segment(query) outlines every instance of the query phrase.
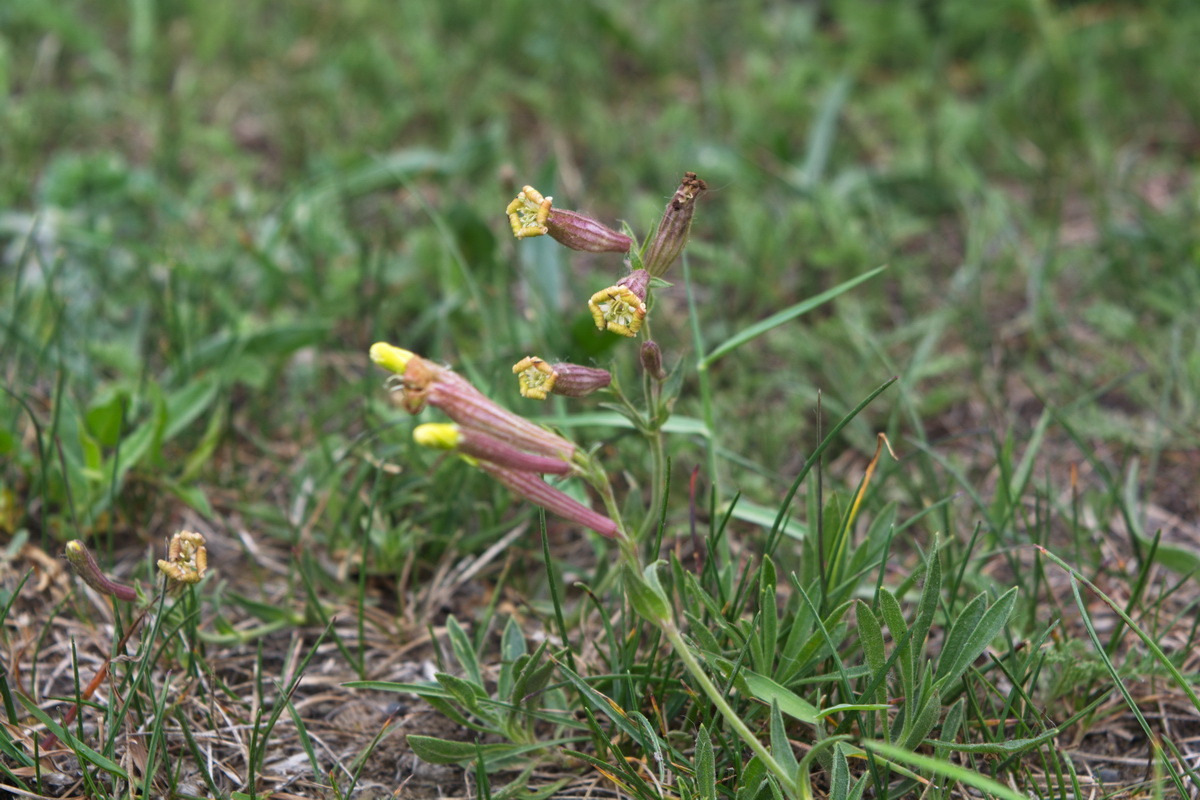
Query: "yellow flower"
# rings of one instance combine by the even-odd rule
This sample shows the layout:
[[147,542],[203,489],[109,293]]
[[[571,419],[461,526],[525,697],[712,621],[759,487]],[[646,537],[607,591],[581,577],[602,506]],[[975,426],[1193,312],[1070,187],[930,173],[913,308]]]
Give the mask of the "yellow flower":
[[606,329],[624,336],[631,337],[636,335],[642,324],[647,312],[645,301],[649,278],[645,270],[637,270],[616,284],[593,294],[588,304],[597,327],[602,330]]
[[512,371],[518,376],[521,395],[526,398],[544,400],[553,389],[558,377],[557,373],[547,362],[537,357],[531,356],[523,359],[513,366]]
[[525,186],[515,199],[509,204],[506,210],[514,236],[519,239],[543,235],[548,232],[547,222],[552,206],[553,197],[544,197],[531,186]]

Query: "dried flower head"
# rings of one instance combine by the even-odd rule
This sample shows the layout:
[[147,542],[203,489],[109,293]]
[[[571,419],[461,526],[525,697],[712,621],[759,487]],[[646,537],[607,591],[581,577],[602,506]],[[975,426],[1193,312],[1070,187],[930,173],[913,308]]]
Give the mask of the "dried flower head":
[[506,210],[514,236],[519,239],[543,235],[548,232],[547,222],[551,212],[553,197],[544,197],[531,186],[525,186],[515,199],[511,201]]
[[646,270],[637,270],[615,284],[592,295],[588,304],[597,328],[629,337],[635,336],[640,329],[647,312],[645,301],[648,287],[649,276]]
[[654,238],[650,243],[643,257],[643,265],[651,276],[658,277],[662,276],[682,252],[686,245],[695,208],[695,201],[707,188],[706,183],[697,177],[694,172],[687,172],[671,200],[666,207]]
[[179,531],[174,534],[170,541],[167,560],[159,560],[157,563],[159,570],[173,582],[185,584],[196,584],[202,579],[207,568],[207,553],[205,545],[206,541],[201,533],[187,531]]

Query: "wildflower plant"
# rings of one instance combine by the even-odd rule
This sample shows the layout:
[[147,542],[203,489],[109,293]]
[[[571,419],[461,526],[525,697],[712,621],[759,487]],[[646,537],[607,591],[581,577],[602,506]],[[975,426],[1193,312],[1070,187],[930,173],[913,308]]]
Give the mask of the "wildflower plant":
[[[873,766],[845,796],[861,795],[869,777],[881,789],[886,778],[884,750],[897,742],[911,750],[928,736],[942,708],[942,702],[1012,610],[1012,593],[989,606],[982,597],[973,602],[969,627],[949,633],[963,640],[950,663],[921,666],[916,657],[925,640],[940,580],[936,543],[928,556],[922,610],[911,627],[886,588],[878,608],[854,599],[854,578],[884,563],[891,527],[874,525],[863,543],[851,547],[853,524],[885,442],[884,437],[850,507],[827,506],[821,532],[806,538],[804,567],[792,577],[798,592],[787,623],[777,617],[775,566],[767,554],[750,588],[720,548],[696,576],[676,560],[657,558],[667,513],[668,462],[666,432],[682,382],[681,346],[665,347],[651,336],[654,290],[670,285],[663,279],[684,254],[705,182],[689,171],[672,195],[654,232],[639,245],[627,226],[622,234],[581,213],[555,210],[552,199],[527,185],[506,209],[516,239],[548,235],[571,249],[619,256],[619,274],[585,300],[600,334],[637,340],[616,349],[615,362],[625,361],[641,371],[641,392],[631,394],[618,379],[622,365],[576,365],[527,356],[511,366],[524,399],[542,400],[555,393],[587,404],[599,396],[642,437],[650,457],[649,495],[644,503],[619,503],[598,450],[574,442],[498,405],[452,369],[382,341],[371,348],[372,361],[393,373],[388,384],[400,406],[414,415],[431,405],[453,421],[418,425],[413,432],[417,444],[455,453],[518,496],[616,545],[618,568],[612,573],[629,608],[667,643],[694,689],[711,707],[697,743],[698,770],[711,770],[711,732],[734,737],[753,755],[740,767],[743,782],[756,774],[784,797],[811,798],[809,770],[817,764],[836,775],[846,770],[847,756],[867,758]],[[786,687],[834,651],[846,633],[848,612],[854,610],[859,630],[867,631],[867,658],[876,675],[886,675],[891,664],[908,702],[894,723],[882,722],[889,706],[879,677],[861,693],[851,689],[843,672],[839,710],[822,712]],[[691,428],[705,440],[715,508],[719,498],[717,427],[706,373],[718,359],[761,334],[821,304],[878,273],[874,271],[771,316],[706,351],[691,294],[686,260],[682,263],[694,333],[694,365],[704,418]],[[639,699],[627,690],[618,699],[601,694],[576,669],[569,647],[558,656],[557,668],[597,714],[602,714],[657,760],[662,783],[666,761],[686,760],[673,747],[674,734],[621,704]],[[446,704],[451,697],[475,720],[475,729],[530,744],[531,728],[505,724],[481,699],[486,693],[481,677],[465,689],[463,679],[439,673],[437,690],[406,685],[461,722],[469,719]],[[823,440],[792,485],[768,537],[776,544],[790,501],[834,434],[891,383],[887,382],[866,399]],[[428,761],[469,762],[476,752],[442,740],[410,736],[410,744]],[[759,633],[732,625],[722,608],[756,593],[761,624]],[[503,649],[544,685],[548,661],[526,658],[510,624]],[[814,744],[801,762],[792,752],[784,717],[810,727]],[[476,659],[453,623],[454,652],[467,675],[480,675]],[[509,669],[511,694],[488,702],[526,709],[531,697]],[[563,480],[587,485],[599,509],[560,489]],[[890,663],[874,645],[885,625],[898,645]],[[738,713],[729,689],[759,702],[761,710]],[[869,750],[866,737],[851,745],[851,729],[884,737],[879,750]],[[638,774],[604,772],[619,783],[640,783]],[[692,775],[685,780],[693,797],[707,778]],[[741,642],[740,654],[719,643],[710,626],[728,641]],[[784,624],[792,626],[782,646],[776,634]],[[607,747],[596,728],[592,730],[597,750]],[[701,588],[700,577],[716,585],[716,592]],[[839,719],[830,731],[822,718]],[[707,743],[709,764],[699,764]],[[696,563],[705,555],[697,540]]]

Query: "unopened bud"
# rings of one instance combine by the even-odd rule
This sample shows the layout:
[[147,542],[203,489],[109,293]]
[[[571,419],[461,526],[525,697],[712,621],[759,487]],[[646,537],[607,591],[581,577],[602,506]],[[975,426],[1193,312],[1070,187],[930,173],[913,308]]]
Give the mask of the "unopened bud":
[[626,253],[634,243],[630,237],[608,227],[591,217],[575,211],[551,209],[546,224],[550,236],[560,243],[574,250],[599,253],[606,252]]
[[661,277],[682,252],[686,245],[695,208],[695,202],[701,193],[707,190],[707,184],[692,172],[687,172],[670,202],[667,205],[657,231],[643,257],[643,265],[653,277]]
[[549,485],[535,474],[512,470],[482,460],[478,466],[516,494],[564,518],[582,525],[608,538],[617,538],[620,534],[617,524],[611,519],[583,505],[560,490]]
[[666,379],[667,375],[663,365],[663,359],[660,347],[652,340],[647,340],[641,345],[640,357],[643,368],[649,376],[660,382]]
[[129,586],[113,581],[104,575],[90,550],[79,540],[70,540],[65,547],[65,556],[79,577],[89,586],[99,592],[127,602],[137,601],[137,591]]

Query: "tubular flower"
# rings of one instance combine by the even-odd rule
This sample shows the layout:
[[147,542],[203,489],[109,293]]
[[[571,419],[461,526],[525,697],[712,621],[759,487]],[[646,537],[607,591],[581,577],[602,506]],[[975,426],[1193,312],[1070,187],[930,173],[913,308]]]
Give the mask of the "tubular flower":
[[646,270],[636,270],[615,284],[592,295],[588,304],[594,320],[600,330],[607,330],[629,337],[635,336],[641,327],[647,312],[645,301],[648,286],[649,276]]
[[480,461],[479,467],[503,484],[512,492],[566,519],[584,526],[608,538],[616,538],[621,534],[617,524],[611,519],[583,505],[561,491],[549,485],[533,473],[509,469],[487,461]]
[[531,356],[523,359],[513,366],[513,373],[518,375],[522,397],[543,400],[551,393],[572,397],[582,397],[611,384],[611,374],[606,370],[567,363],[557,363],[552,365],[537,357]]
[[561,459],[527,453],[517,449],[487,434],[447,423],[428,423],[416,426],[413,431],[413,439],[422,446],[453,451],[477,461],[486,461],[501,467],[523,472],[565,475],[573,471],[571,465]]
[[506,210],[515,237],[519,239],[543,235],[548,232],[547,221],[550,216],[553,198],[543,196],[531,186],[525,186],[515,199],[511,201]]
[[137,593],[134,588],[109,579],[101,570],[92,553],[79,539],[69,541],[65,547],[65,556],[74,570],[87,585],[99,592],[127,602],[137,601]]
[[632,238],[608,227],[591,217],[575,211],[552,209],[546,223],[549,235],[561,244],[574,250],[598,253],[609,252],[626,253],[633,245]]
[[[371,359],[388,369],[400,364],[399,378],[392,379],[392,390],[402,393],[402,406],[412,414],[419,413],[427,404],[436,407],[465,429],[481,431],[517,449],[570,461],[575,453],[575,444],[503,408],[485,396],[458,374],[429,360],[384,343],[377,343],[371,347]],[[406,359],[397,359],[396,352],[408,354]]]
[[707,188],[706,183],[697,177],[694,172],[687,172],[671,200],[666,207],[655,236],[648,247],[643,257],[643,265],[650,275],[656,277],[662,276],[681,253],[686,245],[695,208],[695,201]]

